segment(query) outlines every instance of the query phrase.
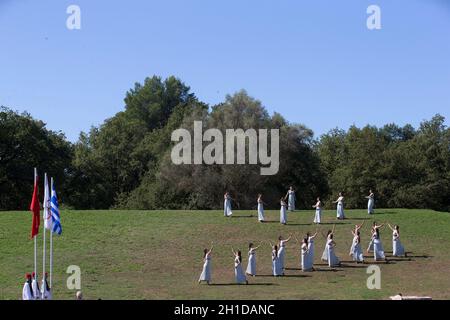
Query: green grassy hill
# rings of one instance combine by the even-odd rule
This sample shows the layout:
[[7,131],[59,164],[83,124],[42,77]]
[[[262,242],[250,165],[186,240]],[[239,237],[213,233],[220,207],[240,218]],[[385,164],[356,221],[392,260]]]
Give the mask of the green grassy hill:
[[[66,270],[69,265],[79,265],[82,272],[82,290],[86,299],[367,299],[385,299],[400,292],[406,295],[429,295],[436,299],[450,299],[450,274],[447,269],[450,264],[450,214],[425,210],[379,209],[374,216],[368,216],[365,210],[350,210],[346,212],[348,220],[336,222],[334,211],[324,211],[324,224],[318,228],[324,233],[336,223],[335,240],[337,244],[336,253],[343,262],[343,267],[330,269],[319,260],[325,243],[323,236],[316,237],[315,261],[318,271],[303,274],[299,269],[299,246],[294,240],[288,243],[286,257],[286,276],[282,278],[271,278],[271,250],[266,241],[275,241],[280,234],[284,236],[294,233],[299,237],[317,228],[311,224],[314,211],[299,211],[289,214],[289,225],[283,226],[278,223],[279,211],[269,211],[265,214],[270,222],[263,224],[257,222],[256,211],[235,211],[232,219],[224,218],[221,211],[61,211],[63,235],[54,237],[54,299],[72,299],[76,293],[66,288]],[[28,239],[31,226],[31,212],[1,212],[0,217],[0,299],[20,299],[25,272],[31,272],[33,267],[33,242]],[[400,225],[401,237],[409,258],[392,258],[389,264],[381,263],[382,279],[382,290],[368,290],[366,284],[367,279],[366,268],[374,260],[368,256],[366,265],[355,265],[348,255],[352,238],[350,230],[355,223],[362,223],[363,219],[368,219],[362,231],[362,239],[364,250],[369,240],[369,227],[373,220]],[[247,246],[250,241],[255,243],[264,242],[257,254],[257,269],[260,276],[249,279],[250,285],[235,285],[231,246],[243,250],[245,267],[247,262]],[[202,250],[210,244],[213,240],[215,244],[212,263],[213,284],[209,286],[196,283],[202,268]],[[392,250],[391,231],[384,227],[381,232],[383,243],[389,259]],[[42,268],[42,234],[39,238],[39,273]]]

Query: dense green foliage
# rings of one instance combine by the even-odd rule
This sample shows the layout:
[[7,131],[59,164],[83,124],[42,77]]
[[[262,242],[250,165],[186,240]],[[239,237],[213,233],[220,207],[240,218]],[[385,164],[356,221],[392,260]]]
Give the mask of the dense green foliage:
[[[164,80],[152,76],[126,93],[124,110],[87,133],[82,132],[76,144],[68,143],[63,134],[47,130],[44,123],[33,119],[27,114],[19,114],[6,108],[0,110],[0,210],[23,209],[28,207],[32,188],[33,166],[54,176],[59,186],[61,201],[65,206],[81,209],[121,208],[134,209],[212,209],[221,207],[223,192],[228,189],[235,199],[235,207],[249,209],[255,206],[257,193],[262,193],[269,207],[277,208],[279,199],[292,184],[297,190],[299,208],[310,208],[317,196],[321,196],[329,207],[339,191],[345,193],[347,207],[356,208],[366,206],[365,196],[370,187],[376,192],[377,207],[408,207],[450,210],[450,129],[445,126],[445,119],[438,115],[422,124],[416,129],[409,125],[402,127],[392,124],[379,128],[369,126],[362,128],[351,127],[348,131],[335,129],[315,140],[312,131],[303,125],[290,123],[279,114],[269,115],[261,103],[243,91],[226,97],[224,102],[211,107],[197,99],[187,86],[177,78],[171,77]],[[170,159],[172,131],[181,127],[192,131],[194,120],[202,120],[204,129],[218,128],[223,134],[227,128],[273,128],[280,129],[280,166],[278,174],[271,176],[260,176],[260,165],[173,165]]]

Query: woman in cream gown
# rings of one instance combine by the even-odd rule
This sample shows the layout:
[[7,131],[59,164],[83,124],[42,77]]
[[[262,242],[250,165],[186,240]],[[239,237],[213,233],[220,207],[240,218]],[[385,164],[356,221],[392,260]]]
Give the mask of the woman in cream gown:
[[[352,233],[354,237],[356,233],[357,234],[364,224],[365,222],[364,220],[363,223],[360,225],[355,225],[354,231],[353,229],[352,232]],[[354,255],[353,254],[355,242],[353,240],[352,243],[349,253],[350,256]]]
[[310,260],[311,266],[313,269],[314,259],[314,249],[315,251],[314,241],[318,233],[318,230],[315,231],[317,232],[313,235],[309,235],[311,234],[307,233],[308,247],[308,259]]
[[375,261],[386,260],[384,251],[379,231],[379,228],[376,228],[374,232],[372,234],[373,243],[374,251],[374,259]]
[[237,284],[244,284],[242,283],[248,284],[248,280],[247,280],[242,268],[242,255],[240,250],[236,251],[232,248],[232,252],[234,256],[234,266],[235,276],[235,280]]
[[359,228],[358,231],[353,231],[352,229],[353,241],[353,242],[351,254],[353,258],[353,260],[357,262],[357,263],[364,262],[364,257],[363,252],[361,247],[360,234]]
[[301,267],[303,272],[306,272],[314,270],[313,269],[313,264],[311,260],[311,257],[309,253],[309,247],[308,238],[304,238],[301,247]]
[[329,240],[327,241],[328,259],[328,263],[329,267],[333,267],[340,266],[340,264],[341,264],[339,259],[335,254],[335,250],[336,244],[334,240],[333,239],[333,235],[332,233],[329,237]]
[[291,185],[287,193],[285,198],[289,199],[288,200],[288,209],[289,211],[293,211],[295,210],[295,206],[296,200],[295,192],[292,186]]
[[388,225],[391,230],[392,230],[393,234],[392,233],[393,241],[393,256],[400,257],[400,256],[404,256],[406,257],[407,255],[403,246],[400,241],[400,239],[399,226],[395,224],[393,228],[389,223]]
[[321,222],[322,207],[322,203],[319,196],[318,198],[317,196],[317,201],[315,205],[311,206],[316,209],[315,214],[314,220],[313,223],[316,224],[320,224]]
[[265,204],[263,200],[262,199],[262,194],[259,194],[257,200],[257,205],[258,217],[258,221],[262,223],[265,222],[264,211],[264,204]]
[[366,249],[367,253],[368,253],[374,250],[374,241],[373,234],[375,231],[375,230],[380,228],[384,226],[384,224],[378,225],[377,225],[376,221],[374,221],[371,230],[371,239],[368,246],[367,251]]
[[280,201],[280,207],[281,205],[280,212],[280,223],[284,225],[288,224],[287,223],[287,211],[286,209],[287,205],[284,198],[281,198]]
[[279,248],[278,255],[281,267],[282,273],[284,276],[285,264],[285,250],[286,243],[290,241],[292,237],[293,236],[289,236],[289,238],[284,240],[282,236],[280,236],[278,240],[279,240]]
[[231,217],[232,215],[231,201],[232,199],[228,192],[227,191],[224,195],[224,216],[227,217]]
[[331,238],[333,234],[335,229],[335,225],[334,225],[332,230],[330,230],[328,231],[326,236],[324,236],[326,240],[325,245],[325,246],[321,259],[323,261],[328,261],[328,242]]
[[253,243],[250,243],[249,246],[248,258],[248,263],[246,271],[246,274],[250,276],[256,276],[256,250],[260,247],[254,247]]
[[209,285],[211,281],[211,255],[213,248],[213,246],[211,246],[211,249],[204,249],[204,253],[203,262],[204,260],[203,268],[202,272],[198,281],[200,283],[201,281],[205,281]]
[[370,191],[369,189],[369,195],[365,198],[368,199],[368,214],[373,214],[374,212],[374,194],[371,189]]
[[341,220],[345,219],[344,208],[344,197],[342,193],[343,192],[339,193],[339,196],[337,200],[332,203],[337,203],[337,219]]
[[271,258],[272,264],[272,272],[273,276],[278,277],[283,275],[279,257],[278,254],[278,247],[277,245],[273,245],[270,241],[269,243],[272,249],[272,260]]

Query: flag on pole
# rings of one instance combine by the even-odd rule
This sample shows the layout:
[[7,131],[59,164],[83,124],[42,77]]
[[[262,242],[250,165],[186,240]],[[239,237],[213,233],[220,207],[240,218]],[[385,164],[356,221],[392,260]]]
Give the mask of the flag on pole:
[[44,195],[43,210],[44,208],[43,215],[44,225],[45,229],[50,230],[52,230],[52,217],[50,199],[50,193],[47,176],[45,173],[44,190]]
[[55,186],[52,182],[51,202],[51,206],[52,222],[53,225],[52,230],[53,233],[58,233],[56,234],[61,235],[62,231],[62,228],[60,220],[59,206],[57,198],[56,189],[55,191]]
[[38,196],[38,179],[37,170],[35,170],[34,187],[32,199],[30,206],[30,210],[33,214],[32,221],[31,238],[33,238],[37,235],[39,231],[40,221],[40,206]]

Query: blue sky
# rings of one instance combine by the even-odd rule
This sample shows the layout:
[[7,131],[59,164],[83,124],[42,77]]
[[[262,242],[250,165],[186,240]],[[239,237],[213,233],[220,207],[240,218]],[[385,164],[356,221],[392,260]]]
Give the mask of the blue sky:
[[[76,141],[79,134],[123,109],[125,93],[136,83],[154,74],[164,77],[174,75],[182,79],[200,99],[212,105],[223,100],[226,94],[243,89],[260,100],[270,112],[277,111],[293,122],[303,123],[320,135],[335,127],[347,129],[351,125],[382,125],[389,122],[418,124],[438,112],[450,120],[450,1],[444,0],[315,0],[245,0],[145,0],[114,1],[98,0],[0,0],[0,104],[21,111],[27,111],[46,122],[50,129],[63,131],[71,141]],[[381,7],[382,30],[369,31],[366,27],[366,9],[371,3]],[[66,9],[71,3],[81,7],[82,30],[67,30],[66,25]]]

